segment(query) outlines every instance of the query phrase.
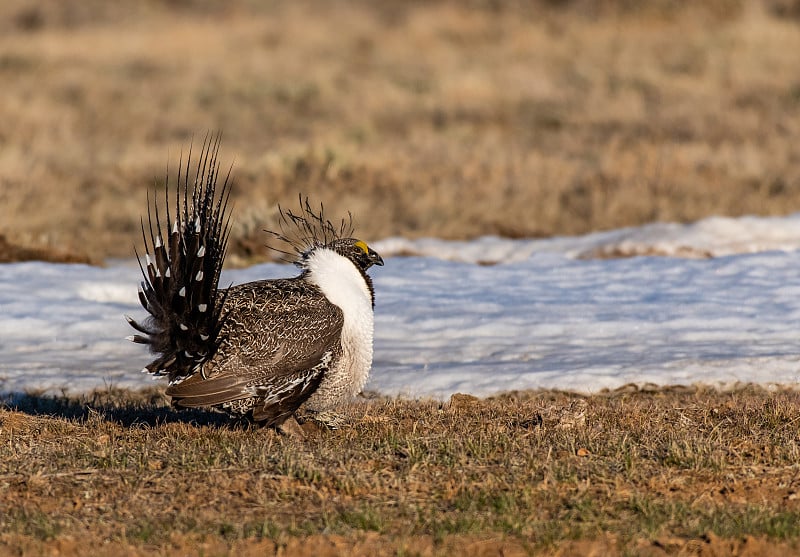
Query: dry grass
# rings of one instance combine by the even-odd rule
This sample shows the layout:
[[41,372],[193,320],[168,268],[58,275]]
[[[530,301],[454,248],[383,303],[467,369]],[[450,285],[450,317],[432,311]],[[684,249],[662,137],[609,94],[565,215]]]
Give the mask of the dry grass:
[[199,411],[179,413],[167,407],[160,393],[103,392],[74,399],[29,396],[17,401],[15,410],[0,410],[0,546],[10,553],[74,555],[89,544],[107,555],[174,554],[193,548],[207,555],[333,554],[398,555],[559,553],[572,554],[747,552],[764,555],[797,551],[800,534],[800,440],[800,393],[746,387],[730,392],[696,389],[607,393],[588,397],[552,392],[517,393],[483,401],[459,394],[448,403],[372,399],[356,403],[346,411],[352,424],[338,431],[322,431],[306,425],[306,439],[289,438]]
[[263,257],[261,228],[271,225],[277,202],[292,203],[301,190],[323,200],[335,214],[352,209],[365,239],[395,235],[463,238],[490,233],[514,236],[569,234],[659,220],[691,221],[711,214],[782,214],[800,209],[799,118],[797,3],[790,0],[719,0],[694,7],[665,0],[586,2],[365,2],[164,0],[130,3],[75,0],[10,0],[0,4],[0,121],[0,233],[17,243],[88,253],[91,257],[130,256],[145,195],[194,134],[224,129],[223,159],[236,162],[235,255]]

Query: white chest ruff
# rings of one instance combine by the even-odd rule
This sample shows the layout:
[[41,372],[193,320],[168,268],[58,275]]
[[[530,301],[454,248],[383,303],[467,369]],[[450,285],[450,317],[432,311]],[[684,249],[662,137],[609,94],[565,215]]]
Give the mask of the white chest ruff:
[[374,317],[370,291],[362,275],[352,262],[332,250],[321,248],[311,255],[307,265],[309,281],[317,285],[329,301],[342,309],[344,319],[341,340],[343,355],[328,373],[316,393],[309,401],[311,407],[330,407],[349,397],[356,395],[362,390],[367,381],[372,362]]

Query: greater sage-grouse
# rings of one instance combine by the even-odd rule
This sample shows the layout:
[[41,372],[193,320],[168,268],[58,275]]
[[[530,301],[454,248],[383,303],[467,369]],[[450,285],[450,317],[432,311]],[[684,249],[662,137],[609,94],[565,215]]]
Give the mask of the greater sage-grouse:
[[193,171],[191,149],[185,165],[180,161],[174,196],[171,200],[168,175],[164,208],[148,199],[148,219],[141,221],[146,253],[139,299],[150,315],[143,323],[126,318],[139,333],[129,339],[147,345],[158,357],[142,371],[169,378],[167,394],[178,407],[214,407],[235,416],[246,416],[259,423],[278,427],[299,409],[327,423],[334,422],[336,406],[363,390],[372,364],[374,289],[367,271],[372,265],[384,265],[380,256],[362,241],[352,238],[352,217],[336,226],[302,199],[299,215],[280,208],[280,232],[268,231],[291,247],[285,252],[302,271],[294,278],[256,281],[223,289],[218,288],[229,231],[228,202],[230,191],[230,171],[224,179],[220,192],[216,191],[220,170],[218,161],[219,138],[206,139]]

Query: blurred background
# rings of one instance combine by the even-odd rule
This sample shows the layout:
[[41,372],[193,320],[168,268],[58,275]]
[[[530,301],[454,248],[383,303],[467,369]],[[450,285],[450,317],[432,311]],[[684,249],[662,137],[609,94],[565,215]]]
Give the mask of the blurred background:
[[230,250],[235,264],[267,259],[263,229],[275,224],[277,204],[296,206],[299,192],[323,202],[330,216],[353,213],[359,237],[371,241],[391,236],[467,239],[485,235],[529,237],[585,233],[658,221],[688,222],[712,215],[778,215],[800,211],[800,0],[712,0],[694,3],[665,0],[449,0],[372,2],[367,0],[150,0],[119,2],[100,0],[3,0],[0,13],[0,259],[35,257],[99,262],[112,257],[131,257],[140,239],[139,218],[146,209],[146,190],[162,188],[165,174],[193,141],[197,148],[208,131],[222,131],[221,164],[234,166],[234,227]]

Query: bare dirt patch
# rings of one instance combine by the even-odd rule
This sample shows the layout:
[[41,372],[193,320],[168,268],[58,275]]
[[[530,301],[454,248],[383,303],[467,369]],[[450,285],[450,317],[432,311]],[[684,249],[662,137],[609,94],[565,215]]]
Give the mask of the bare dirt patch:
[[89,257],[83,254],[67,252],[52,248],[31,248],[10,243],[4,235],[0,234],[0,263],[4,263],[37,260],[38,261],[43,261],[63,263],[91,263]]

